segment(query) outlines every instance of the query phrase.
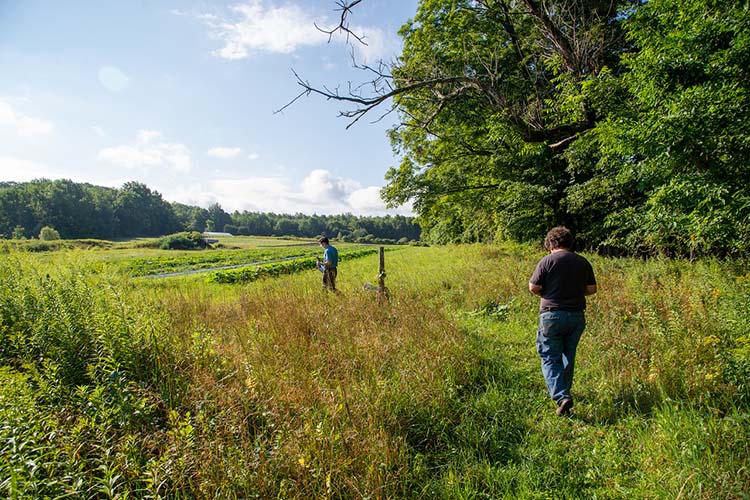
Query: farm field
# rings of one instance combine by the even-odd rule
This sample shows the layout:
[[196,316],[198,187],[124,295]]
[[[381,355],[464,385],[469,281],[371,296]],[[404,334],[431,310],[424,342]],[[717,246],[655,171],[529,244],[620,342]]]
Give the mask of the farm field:
[[[158,248],[158,239],[147,238],[113,242],[101,240],[74,240],[59,242],[86,251],[77,252],[76,256],[101,268],[111,264],[131,276],[145,276],[246,265],[254,263],[268,262],[299,257],[309,257],[321,254],[320,247],[314,239],[306,238],[241,237],[218,237],[219,242],[210,248],[202,251],[186,250],[163,250]],[[39,260],[53,262],[64,252],[45,251],[37,252]],[[343,254],[352,249],[365,249],[366,245],[344,243],[338,245]],[[29,245],[33,246],[38,241],[29,241]]]
[[[238,238],[221,238],[216,248],[199,251],[158,251],[139,257],[129,256],[120,260],[120,265],[124,266],[127,273],[134,276],[144,276],[191,271],[243,266],[256,263],[270,262],[298,258],[308,258],[321,255],[320,247],[315,240],[296,240],[292,242],[283,240],[257,239],[250,237]],[[342,254],[354,249],[362,249],[364,245],[345,244],[339,245]],[[240,240],[236,244],[235,239]]]
[[[378,254],[341,260],[337,296],[323,291],[316,269],[232,284],[212,283],[205,274],[146,280],[129,264],[140,259],[192,258],[203,253],[120,248],[0,254],[0,423],[0,496],[21,499],[52,498],[517,499],[746,498],[750,497],[750,275],[740,262],[614,259],[591,256],[601,291],[589,300],[588,323],[577,357],[575,413],[569,418],[557,417],[547,397],[534,344],[538,302],[525,288],[541,251],[525,246],[466,245],[445,247],[397,247],[386,253],[388,303],[362,286],[377,282]],[[229,261],[239,252],[265,251],[281,241],[247,241],[214,252]],[[360,249],[334,243],[343,254]],[[279,257],[290,248],[279,244]]]

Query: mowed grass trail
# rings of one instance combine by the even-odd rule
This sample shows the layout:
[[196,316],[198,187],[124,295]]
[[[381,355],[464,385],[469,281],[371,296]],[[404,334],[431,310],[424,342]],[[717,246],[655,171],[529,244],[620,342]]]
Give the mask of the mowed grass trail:
[[477,245],[429,248],[408,247],[386,252],[386,281],[392,300],[385,302],[361,286],[377,282],[377,254],[341,264],[338,296],[323,291],[317,270],[240,285],[209,284],[194,277],[146,281],[91,270],[71,253],[66,265],[45,266],[24,255],[12,254],[0,262],[7,286],[0,296],[2,352],[0,489],[11,498],[73,497],[78,498],[369,498],[373,499],[616,498],[747,498],[750,494],[750,394],[750,278],[738,264],[592,258],[601,291],[590,300],[587,329],[579,350],[575,385],[576,407],[571,418],[557,418],[545,390],[534,345],[538,300],[527,292],[527,280],[542,253],[525,247]]

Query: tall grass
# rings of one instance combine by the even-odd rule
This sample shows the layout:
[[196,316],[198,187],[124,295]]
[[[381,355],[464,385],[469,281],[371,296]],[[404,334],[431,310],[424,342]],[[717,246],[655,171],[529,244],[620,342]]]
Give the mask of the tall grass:
[[12,498],[58,497],[148,498],[745,498],[750,495],[748,410],[750,280],[733,265],[718,262],[646,261],[592,258],[601,289],[590,301],[587,328],[579,351],[575,415],[569,419],[557,419],[547,398],[534,347],[537,300],[526,291],[526,284],[540,253],[524,247],[465,246],[405,249],[386,255],[390,302],[361,288],[377,279],[377,256],[341,264],[339,296],[323,291],[316,271],[242,285],[209,284],[189,278],[146,283],[91,270],[73,260],[51,266],[14,253],[0,263],[6,286],[0,293],[0,400],[1,490]]
[[[198,406],[191,409],[202,432],[221,421],[219,433],[209,433],[211,439],[200,446],[205,483],[219,489],[230,475],[237,496],[316,498],[356,498],[366,494],[376,499],[408,495],[412,447],[429,450],[440,434],[434,430],[445,421],[446,402],[462,374],[461,364],[472,362],[464,353],[461,333],[438,308],[422,308],[418,302],[403,300],[384,303],[371,293],[348,290],[345,297],[325,293],[315,281],[315,287],[246,289],[241,296],[220,303],[198,292],[161,297],[172,316],[175,331],[198,320],[208,342],[203,357],[212,352],[226,365],[226,373],[217,374],[214,362],[192,375],[200,381],[193,385]],[[227,450],[233,448],[235,455],[226,457]]]
[[0,396],[0,414],[4,423],[0,433],[3,450],[0,477],[7,478],[1,485],[14,498],[39,498],[64,494],[75,496],[96,496],[108,479],[110,489],[139,476],[147,457],[142,450],[158,444],[157,435],[161,426],[159,386],[165,379],[158,366],[161,352],[154,333],[159,330],[159,313],[152,305],[123,297],[123,283],[115,277],[95,275],[71,262],[64,266],[39,267],[31,258],[16,254],[2,261],[0,268],[4,286],[0,295],[0,336],[3,390]]

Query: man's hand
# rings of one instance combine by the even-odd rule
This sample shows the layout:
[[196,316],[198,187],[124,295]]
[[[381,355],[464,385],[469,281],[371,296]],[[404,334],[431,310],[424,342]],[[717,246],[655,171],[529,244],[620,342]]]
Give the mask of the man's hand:
[[593,284],[595,285],[587,285],[586,287],[585,294],[586,296],[595,294],[596,292],[597,294],[597,285]]
[[531,283],[529,283],[528,286],[529,291],[533,294],[539,296],[541,296],[542,288],[542,286]]

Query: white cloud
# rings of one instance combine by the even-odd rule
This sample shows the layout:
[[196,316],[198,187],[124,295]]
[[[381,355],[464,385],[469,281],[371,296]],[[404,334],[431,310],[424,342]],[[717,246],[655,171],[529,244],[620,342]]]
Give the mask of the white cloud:
[[263,51],[277,53],[291,53],[301,46],[325,43],[326,35],[317,30],[313,24],[316,20],[322,23],[322,19],[315,19],[297,5],[289,4],[279,7],[267,6],[260,0],[249,0],[245,3],[229,7],[234,19],[222,19],[215,15],[203,15],[199,17],[211,30],[212,36],[222,41],[225,45],[214,53],[220,57],[227,59],[243,59],[249,56],[252,51]]
[[237,147],[232,148],[228,147],[216,147],[211,149],[206,153],[210,156],[223,159],[229,159],[238,157],[242,152],[241,148]]
[[53,123],[47,120],[28,116],[15,110],[11,104],[1,99],[0,100],[0,127],[12,129],[14,134],[23,138],[32,138],[49,134],[53,128]]
[[252,160],[256,160],[260,158],[260,156],[257,152],[253,152],[248,155],[248,159]]
[[[230,7],[231,14],[230,18],[223,18],[214,14],[204,14],[197,17],[209,27],[211,36],[223,42],[223,47],[213,52],[219,57],[230,60],[245,59],[255,52],[268,52],[289,54],[304,46],[324,45],[329,41],[329,35],[317,29],[315,25],[324,28],[333,27],[338,23],[338,19],[330,19],[324,15],[315,15],[297,4],[287,3],[281,6],[268,5],[265,0],[249,0]],[[367,45],[358,44],[355,39],[353,45],[358,56],[371,62],[377,59],[393,55],[399,47],[398,37],[377,28],[359,26],[351,30],[363,37]],[[336,33],[331,40],[338,43],[347,43],[346,34]]]
[[138,145],[145,145],[149,144],[152,140],[157,139],[161,136],[161,132],[149,129],[145,129],[138,132],[136,137]]
[[333,177],[330,172],[320,169],[315,169],[301,182],[301,193],[304,199],[311,203],[340,203],[344,201],[348,194],[362,187],[359,183],[353,180]]
[[103,149],[97,154],[97,159],[104,162],[131,169],[140,168],[146,170],[160,167],[177,172],[187,172],[191,170],[192,164],[190,151],[185,145],[177,143],[156,142],[161,136],[160,132],[152,130],[140,130],[137,135],[135,145],[125,145]]
[[347,203],[352,209],[352,213],[383,214],[387,213],[414,216],[413,209],[411,202],[395,209],[387,209],[385,202],[381,199],[380,194],[382,187],[378,186],[371,186],[353,191],[347,198]]
[[259,177],[239,179],[218,179],[210,182],[210,188],[216,198],[221,200],[222,206],[243,209],[268,212],[273,211],[290,211],[296,207],[296,202],[291,202],[295,197],[291,186],[286,178],[280,177]]
[[101,186],[116,187],[122,186],[125,182],[134,180],[132,176],[113,176],[113,172],[107,172],[100,169],[96,171],[79,171],[56,164],[49,164],[17,157],[5,156],[0,156],[0,181],[27,182],[42,178],[51,180],[66,179],[81,183],[90,183]]
[[380,197],[380,187],[376,186],[372,186],[355,190],[347,196],[347,203],[358,211],[381,211],[385,209],[385,204]]
[[401,51],[401,39],[394,33],[387,32],[379,28],[371,27],[358,26],[350,28],[353,32],[363,37],[364,44],[356,42],[352,44],[357,62],[363,63],[373,63],[381,59],[386,59],[386,61]]
[[15,157],[4,156],[0,158],[0,178],[4,181],[26,182],[34,179],[45,178],[52,179],[58,177],[57,172],[48,165]]
[[229,211],[240,210],[283,213],[331,214],[349,212],[360,215],[379,215],[400,213],[406,215],[411,215],[410,206],[395,210],[387,210],[384,203],[379,198],[380,187],[376,186],[363,187],[356,181],[335,176],[326,170],[318,169],[310,172],[301,182],[295,183],[287,176],[263,176],[234,179],[216,179],[203,184],[180,185],[161,191],[167,199],[194,205],[205,206],[218,201],[224,209]]
[[207,207],[212,203],[219,202],[225,210],[228,208],[224,202],[217,199],[215,194],[205,189],[201,183],[195,184],[182,184],[174,186],[168,189],[156,189],[163,195],[165,199],[196,206]]

